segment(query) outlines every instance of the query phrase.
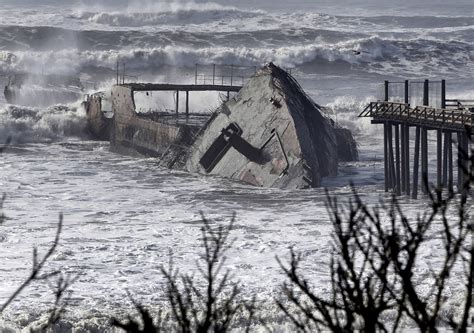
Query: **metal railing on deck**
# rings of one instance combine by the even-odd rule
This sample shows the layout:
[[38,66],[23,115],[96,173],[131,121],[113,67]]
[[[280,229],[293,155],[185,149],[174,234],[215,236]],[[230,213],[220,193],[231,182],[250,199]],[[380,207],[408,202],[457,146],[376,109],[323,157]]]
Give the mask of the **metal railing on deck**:
[[452,109],[443,109],[424,106],[416,106],[415,108],[411,108],[409,104],[390,102],[372,102],[360,113],[359,117],[371,117],[375,120],[400,121],[416,124],[420,124],[440,128],[451,128],[462,129],[467,126],[472,127],[474,123],[474,113],[468,110]]
[[195,64],[195,84],[212,85],[241,86],[252,76],[256,73],[257,67],[255,66],[220,65],[212,64],[214,65],[203,65]]

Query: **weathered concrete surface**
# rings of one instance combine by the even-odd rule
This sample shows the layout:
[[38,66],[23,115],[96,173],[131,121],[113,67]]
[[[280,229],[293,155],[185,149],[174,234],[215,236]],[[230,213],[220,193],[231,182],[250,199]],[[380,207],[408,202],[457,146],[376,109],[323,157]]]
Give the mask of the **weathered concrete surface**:
[[220,176],[263,187],[291,188],[318,187],[323,177],[337,175],[338,161],[357,160],[357,146],[349,130],[337,126],[304,92],[292,76],[271,63],[263,68],[240,90],[236,96],[225,103],[210,118],[166,113],[139,114],[135,111],[134,85],[117,85],[113,87],[110,97],[113,115],[110,127],[104,127],[100,97],[90,97],[87,106],[90,125],[94,132],[109,131],[112,150],[124,153],[158,157],[158,163],[166,167]]
[[187,150],[191,145],[194,140],[196,134],[202,127],[203,123],[187,123],[179,124],[170,122],[162,121],[160,117],[153,118],[151,115],[144,115],[135,112],[135,105],[132,88],[127,86],[114,86],[111,93],[112,106],[114,115],[112,128],[110,137],[112,150],[129,154],[138,153],[142,155],[154,157],[159,157],[161,162],[168,167],[179,168],[183,168],[187,154]]
[[[288,73],[270,63],[258,72],[242,89],[234,98],[227,102],[204,130],[193,146],[186,166],[189,171],[194,172],[207,173],[200,163],[202,157],[220,134],[221,130],[232,124],[236,124],[242,129],[241,138],[256,149],[262,148],[260,158],[251,159],[232,147],[222,156],[212,170],[206,170],[210,174],[222,176],[259,186],[285,188],[319,187],[322,177],[336,175],[338,160],[338,137],[340,146],[349,146],[347,131],[337,135],[337,130],[329,119],[322,114],[321,108],[306,95],[296,81]],[[274,132],[278,134],[266,146],[265,144]],[[339,153],[344,154],[345,150],[341,148]],[[347,156],[347,160],[353,157]]]
[[112,118],[107,118],[104,111],[102,107],[103,101],[103,94],[98,93],[93,95],[88,96],[87,100],[84,104],[85,109],[87,117],[87,129],[90,134],[94,137],[100,140],[109,140],[111,131],[112,130],[113,120]]
[[335,128],[335,130],[337,145],[338,157],[339,161],[358,161],[358,150],[357,143],[351,133],[349,129],[343,128]]

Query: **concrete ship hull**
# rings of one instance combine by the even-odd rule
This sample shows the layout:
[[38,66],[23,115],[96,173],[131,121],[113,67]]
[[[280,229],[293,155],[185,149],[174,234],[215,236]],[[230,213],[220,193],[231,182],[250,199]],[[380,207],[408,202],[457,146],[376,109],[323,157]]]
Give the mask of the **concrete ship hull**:
[[320,107],[307,97],[294,79],[282,69],[270,64],[259,71],[236,95],[221,106],[212,116],[192,113],[175,114],[155,112],[144,114],[137,113],[134,97],[135,89],[143,89],[144,85],[125,84],[114,86],[110,95],[113,117],[108,125],[101,115],[100,104],[90,98],[86,104],[90,126],[97,134],[109,137],[112,149],[127,153],[137,153],[158,158],[160,164],[171,168],[224,177],[261,187],[295,188],[319,187],[322,177],[336,175],[338,160],[357,160],[357,150],[355,142],[348,130],[338,127],[324,115]]

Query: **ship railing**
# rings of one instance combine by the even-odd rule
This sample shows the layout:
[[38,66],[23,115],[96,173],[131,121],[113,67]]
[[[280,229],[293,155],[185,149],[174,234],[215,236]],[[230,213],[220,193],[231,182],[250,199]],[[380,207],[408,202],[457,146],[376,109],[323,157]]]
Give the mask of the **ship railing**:
[[231,86],[243,86],[245,82],[253,76],[257,70],[256,66],[225,65],[218,65],[214,64],[210,65],[205,65],[195,64],[195,84]]

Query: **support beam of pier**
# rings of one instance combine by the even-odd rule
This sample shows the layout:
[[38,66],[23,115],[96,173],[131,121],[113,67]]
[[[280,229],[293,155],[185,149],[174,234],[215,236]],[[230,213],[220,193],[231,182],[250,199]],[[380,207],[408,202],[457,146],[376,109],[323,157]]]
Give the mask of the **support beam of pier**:
[[421,131],[421,169],[422,179],[421,177],[422,183],[422,192],[425,194],[429,193],[428,192],[428,180],[429,182],[428,175],[428,152],[427,133],[428,133],[426,128],[422,128]]
[[464,165],[463,159],[464,161],[463,151],[464,147],[463,146],[463,136],[461,132],[457,132],[457,174],[458,178],[457,181],[458,193],[460,193],[464,183],[463,177],[464,175],[463,169]]
[[417,200],[418,192],[418,184],[419,170],[420,140],[420,136],[421,130],[419,126],[416,126],[415,146],[414,161],[413,182],[412,198]]
[[443,156],[443,186],[444,188],[448,188],[448,164],[449,144],[449,138],[448,131],[445,131],[444,134]]
[[446,108],[446,82],[443,78],[443,80],[441,80],[441,108],[444,109]]
[[396,160],[395,167],[396,175],[395,173],[396,181],[396,185],[395,192],[399,197],[401,194],[401,174],[400,169],[401,165],[400,160],[400,134],[399,125],[397,124],[393,127],[395,127],[395,154]]
[[448,144],[448,189],[451,194],[454,190],[453,187],[454,176],[453,178],[453,162],[452,143],[452,132],[447,132],[448,136],[448,140],[447,138]]
[[468,179],[465,180],[468,181],[469,179],[469,175],[473,175],[474,173],[469,171],[472,170],[471,159],[471,155],[472,157],[470,150],[470,143],[472,139],[472,133],[466,132],[464,134],[465,141],[464,139],[464,142],[466,154],[466,161],[465,159],[466,164],[466,168],[468,175],[467,174]]
[[405,126],[405,155],[406,153],[405,160],[405,167],[406,187],[406,193],[409,197],[410,193],[410,140],[409,142],[410,136],[410,127],[408,123],[406,123]]
[[469,138],[468,133],[464,132],[463,132],[462,138],[463,137],[463,175],[463,195],[466,188],[464,185],[468,182],[469,182],[469,172],[470,168],[469,163],[470,163],[469,154]]
[[409,104],[410,100],[408,99],[410,98],[409,93],[409,81],[407,80],[405,80],[404,85],[404,100],[405,104]]
[[386,123],[384,123],[384,171],[385,191],[387,193],[390,187],[389,180],[389,175],[388,164],[389,166],[388,159],[388,126],[390,126]]
[[405,128],[406,130],[405,124],[400,124],[401,136],[401,161],[400,159],[401,167],[401,193],[406,193],[406,155],[405,151],[406,145],[405,132],[406,134]]
[[425,80],[424,82],[423,89],[423,105],[425,106],[429,106],[429,80]]
[[389,159],[389,175],[391,187],[393,189],[397,188],[396,187],[396,180],[395,161],[394,157],[393,136],[393,128],[391,124],[389,124],[388,131],[388,139]]
[[[402,146],[405,149],[402,149],[402,170],[405,170],[402,174],[403,182],[403,190],[407,196],[410,196],[410,150],[409,143],[410,127],[408,123],[402,124],[404,134],[402,137],[402,142],[403,140]],[[410,90],[409,81],[405,79],[404,84],[404,100],[405,104],[409,104],[410,100],[409,92]]]
[[189,116],[189,91],[186,91],[186,116]]
[[437,186],[440,190],[443,186],[442,171],[442,163],[443,165],[442,156],[442,130],[438,128],[437,133]]
[[176,101],[175,110],[176,114],[178,114],[179,108],[179,90],[176,90]]

